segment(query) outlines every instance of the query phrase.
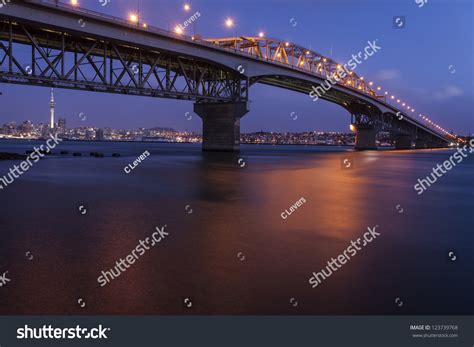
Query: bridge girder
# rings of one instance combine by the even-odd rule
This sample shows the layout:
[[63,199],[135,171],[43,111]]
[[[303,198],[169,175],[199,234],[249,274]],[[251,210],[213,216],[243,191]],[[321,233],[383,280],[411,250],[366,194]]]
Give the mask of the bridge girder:
[[124,94],[191,100],[199,102],[243,102],[248,100],[248,80],[240,74],[226,68],[187,56],[174,55],[164,51],[147,49],[132,45],[88,36],[76,35],[62,31],[48,30],[13,21],[1,21],[0,26],[0,82],[34,85]]
[[256,37],[240,36],[241,37],[218,38],[206,39],[206,41],[214,44],[220,47],[246,53],[252,56],[274,63],[288,65],[320,76],[324,78],[334,78],[337,74],[338,70],[346,70],[347,76],[340,80],[340,84],[350,86],[373,97],[377,96],[376,91],[369,83],[352,71],[348,71],[348,69],[330,58],[323,55],[315,51],[290,42],[286,42],[276,39]]

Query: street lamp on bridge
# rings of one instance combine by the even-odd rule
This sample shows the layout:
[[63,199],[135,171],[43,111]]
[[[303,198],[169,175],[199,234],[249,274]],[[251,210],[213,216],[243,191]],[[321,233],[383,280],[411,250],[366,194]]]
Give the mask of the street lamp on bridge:
[[[235,23],[233,19],[229,17],[225,20],[225,26],[230,29],[234,27],[235,25]],[[237,49],[237,30],[236,28],[235,37],[234,48]]]
[[129,18],[132,23],[137,23],[138,25],[139,17],[138,19],[138,14],[134,13],[130,13]]

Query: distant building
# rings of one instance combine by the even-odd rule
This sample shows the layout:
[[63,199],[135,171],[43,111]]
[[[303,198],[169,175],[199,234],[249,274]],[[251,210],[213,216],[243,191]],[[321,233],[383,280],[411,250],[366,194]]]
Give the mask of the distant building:
[[95,131],[92,129],[86,129],[85,134],[85,140],[93,140],[95,137]]
[[43,138],[47,138],[51,131],[50,130],[50,124],[43,124],[41,128],[41,135]]
[[96,141],[104,141],[104,133],[103,129],[97,129],[96,134],[96,138],[95,136]]
[[16,133],[16,124],[15,122],[11,122],[9,123],[4,125],[3,128],[3,133],[7,135],[12,135]]
[[32,122],[30,121],[26,121],[24,122],[18,126],[18,130],[21,134],[25,135],[29,135],[33,132],[34,128],[34,126]]
[[58,128],[62,129],[66,129],[66,119],[64,118],[59,118],[58,121]]

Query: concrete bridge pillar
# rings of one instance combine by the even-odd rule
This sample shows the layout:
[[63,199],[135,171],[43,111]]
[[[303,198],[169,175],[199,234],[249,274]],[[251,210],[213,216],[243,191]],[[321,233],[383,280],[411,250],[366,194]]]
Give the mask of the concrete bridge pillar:
[[203,151],[219,151],[238,152],[240,149],[240,119],[249,111],[247,102],[241,102],[239,103],[198,103],[194,104],[194,112],[202,118],[203,124],[203,142],[202,147]]
[[362,129],[357,129],[356,140],[355,149],[358,150],[377,150],[376,141],[377,130],[374,128],[360,128]]
[[427,148],[427,141],[423,139],[419,138],[417,138],[415,142],[415,147],[416,149],[420,149]]
[[402,134],[399,134],[395,135],[395,148],[398,149],[411,149],[411,136],[409,135]]

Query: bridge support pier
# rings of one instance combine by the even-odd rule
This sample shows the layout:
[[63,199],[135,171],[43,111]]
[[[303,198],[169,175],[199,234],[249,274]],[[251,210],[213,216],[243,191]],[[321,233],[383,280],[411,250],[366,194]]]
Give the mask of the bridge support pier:
[[411,135],[399,134],[395,136],[395,148],[398,149],[411,149]]
[[427,148],[427,141],[423,139],[419,138],[418,137],[415,141],[415,148],[418,149],[422,149]]
[[377,150],[376,141],[377,130],[374,128],[363,128],[359,129],[358,127],[357,131],[356,138],[355,150]]
[[194,104],[194,112],[203,119],[203,138],[202,151],[215,151],[238,152],[240,149],[240,119],[249,111],[247,102],[242,102],[238,103],[198,103]]

